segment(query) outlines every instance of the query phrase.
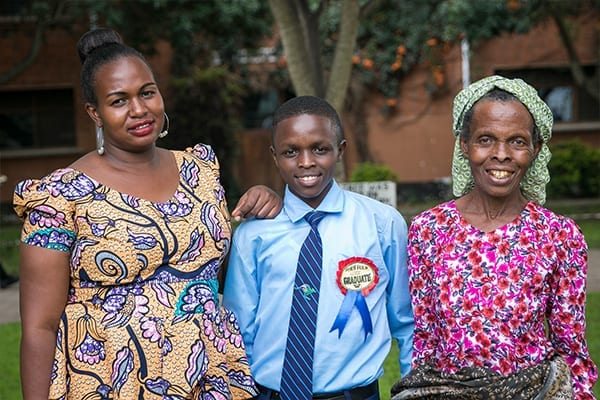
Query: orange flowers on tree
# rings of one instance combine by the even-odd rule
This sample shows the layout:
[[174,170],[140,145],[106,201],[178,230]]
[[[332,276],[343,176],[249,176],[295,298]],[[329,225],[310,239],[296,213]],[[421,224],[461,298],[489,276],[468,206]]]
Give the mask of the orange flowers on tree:
[[277,64],[279,68],[285,68],[287,65],[287,58],[284,56],[280,56],[278,60]]
[[445,76],[442,70],[442,66],[437,66],[433,68],[432,73],[435,83],[437,87],[440,87],[444,84],[445,80]]
[[426,41],[426,43],[429,47],[433,47],[437,45],[438,43],[438,39],[434,37],[432,37]]
[[362,61],[363,68],[369,69],[373,68],[374,64],[373,60],[366,58]]
[[514,11],[520,9],[522,5],[520,0],[508,0],[507,3],[507,8],[512,11]]

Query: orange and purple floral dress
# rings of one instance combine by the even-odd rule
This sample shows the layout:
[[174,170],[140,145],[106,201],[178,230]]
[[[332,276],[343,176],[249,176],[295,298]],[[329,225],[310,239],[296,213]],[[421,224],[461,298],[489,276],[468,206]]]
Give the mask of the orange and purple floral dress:
[[220,183],[219,166],[214,153],[209,146],[198,144],[191,150],[173,152],[180,170],[180,184],[171,199],[163,203],[152,202],[116,191],[71,168],[60,169],[39,180],[25,180],[16,187],[14,198],[15,210],[24,222],[22,240],[28,244],[70,253],[70,289],[67,304],[59,325],[50,392],[50,399],[100,400],[105,399],[235,399],[250,398],[257,393],[250,373],[236,317],[219,305],[217,271],[229,247],[231,232],[224,191]]

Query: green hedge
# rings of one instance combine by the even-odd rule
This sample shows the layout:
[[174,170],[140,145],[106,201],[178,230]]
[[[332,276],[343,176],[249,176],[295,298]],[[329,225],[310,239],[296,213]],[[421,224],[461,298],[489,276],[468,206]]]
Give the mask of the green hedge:
[[556,143],[550,146],[552,156],[549,166],[549,170],[551,179],[547,187],[548,197],[556,199],[565,198],[594,198],[600,196],[600,149],[594,148],[578,140],[570,140]]
[[393,172],[389,166],[367,162],[357,164],[350,176],[349,181],[352,182],[365,182],[388,181],[398,182],[397,176]]

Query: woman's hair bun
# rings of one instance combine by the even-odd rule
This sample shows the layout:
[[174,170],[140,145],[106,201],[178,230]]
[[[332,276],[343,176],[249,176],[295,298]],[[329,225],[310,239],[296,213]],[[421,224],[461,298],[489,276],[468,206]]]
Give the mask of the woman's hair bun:
[[81,64],[83,64],[91,52],[100,47],[111,44],[123,44],[123,41],[120,35],[114,30],[107,28],[97,28],[86,33],[78,40],[77,49]]

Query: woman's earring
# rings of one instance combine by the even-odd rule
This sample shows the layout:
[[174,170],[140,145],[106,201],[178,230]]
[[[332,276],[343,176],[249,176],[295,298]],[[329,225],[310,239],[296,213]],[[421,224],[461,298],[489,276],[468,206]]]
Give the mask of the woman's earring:
[[163,127],[163,131],[161,131],[158,135],[159,138],[163,138],[168,135],[169,123],[169,119],[166,113],[164,113],[165,119],[164,125]]
[[96,126],[96,131],[97,151],[98,155],[103,155],[104,153],[104,145],[103,128],[100,126]]

